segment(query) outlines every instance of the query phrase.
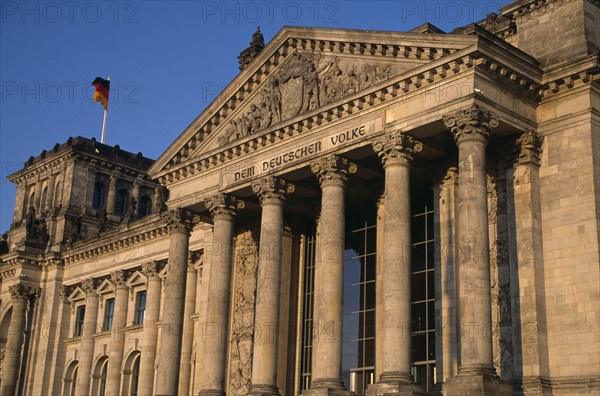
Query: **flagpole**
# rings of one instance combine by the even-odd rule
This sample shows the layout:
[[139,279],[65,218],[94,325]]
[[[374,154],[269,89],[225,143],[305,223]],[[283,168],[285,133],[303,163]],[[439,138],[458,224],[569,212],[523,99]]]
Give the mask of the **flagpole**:
[[[107,118],[107,114],[108,102],[107,105],[105,109],[104,108],[103,123],[101,137],[101,143],[103,144],[105,139],[105,135]],[[108,77],[108,81],[110,81],[110,77]]]

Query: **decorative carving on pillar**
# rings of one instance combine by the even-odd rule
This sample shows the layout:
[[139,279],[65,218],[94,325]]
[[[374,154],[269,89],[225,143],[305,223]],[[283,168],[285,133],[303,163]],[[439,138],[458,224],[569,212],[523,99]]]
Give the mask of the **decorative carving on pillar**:
[[111,272],[110,275],[111,281],[115,286],[115,288],[127,288],[126,282],[127,276],[126,272],[122,270],[116,270],[118,271]]
[[516,141],[518,148],[518,164],[533,164],[539,166],[541,165],[541,156],[544,137],[538,136],[536,132],[530,130],[523,133]]
[[488,170],[487,184],[488,188],[488,213],[489,235],[490,279],[490,287],[492,307],[492,325],[494,366],[502,378],[509,381],[513,380],[514,375],[513,356],[513,339],[511,303],[510,263],[508,233],[508,209],[506,185],[506,164],[502,161],[492,161],[493,167]]
[[254,316],[258,262],[258,247],[254,233],[247,229],[235,238],[234,284],[233,290],[235,290],[233,305],[230,361],[229,390],[228,394],[239,395],[247,395],[251,381],[252,367],[252,342],[254,330]]
[[357,166],[345,158],[335,154],[323,157],[318,159],[310,164],[311,169],[318,179],[321,187],[331,184],[344,185],[348,180],[350,174],[354,174],[357,170]]
[[460,110],[453,114],[447,115],[442,118],[445,126],[450,129],[457,144],[464,140],[471,139],[477,139],[487,142],[491,129],[498,126],[498,121],[492,113],[486,110],[482,109],[478,105],[474,105],[466,110]]
[[292,194],[295,190],[295,186],[282,179],[271,176],[269,176],[258,181],[252,184],[252,190],[258,197],[262,206],[273,203],[281,205],[284,201],[287,194]]
[[184,233],[189,235],[195,224],[199,223],[199,217],[192,212],[188,210],[180,208],[176,208],[162,215],[163,220],[166,222],[169,232],[170,233],[176,232],[180,233]]
[[243,209],[245,205],[244,201],[240,200],[233,196],[221,193],[220,193],[204,201],[205,205],[211,214],[213,220],[220,218],[224,218],[229,219],[233,218],[238,210]]
[[68,297],[72,291],[71,288],[65,285],[59,285],[58,288],[58,293],[60,301],[62,301],[64,303],[68,303]]
[[395,164],[406,165],[410,165],[414,159],[414,155],[422,150],[422,144],[411,136],[399,130],[375,140],[372,143],[373,150],[376,152],[382,161],[384,167]]
[[151,261],[151,262],[142,263],[142,273],[146,276],[147,280],[150,280],[159,279],[159,262],[155,261]]

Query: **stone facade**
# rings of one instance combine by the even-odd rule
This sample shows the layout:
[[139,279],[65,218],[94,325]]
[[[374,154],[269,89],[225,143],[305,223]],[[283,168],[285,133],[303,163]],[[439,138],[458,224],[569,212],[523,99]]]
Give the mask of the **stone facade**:
[[8,178],[18,186],[12,224],[0,247],[0,389],[3,395],[247,395],[383,395],[387,394],[502,395],[576,395],[600,393],[600,127],[599,2],[586,0],[520,0],[480,22],[446,33],[428,24],[405,33],[285,27],[265,46],[259,30],[239,57],[241,71],[229,88],[190,125],[157,161],[77,136],[27,161],[23,169]]

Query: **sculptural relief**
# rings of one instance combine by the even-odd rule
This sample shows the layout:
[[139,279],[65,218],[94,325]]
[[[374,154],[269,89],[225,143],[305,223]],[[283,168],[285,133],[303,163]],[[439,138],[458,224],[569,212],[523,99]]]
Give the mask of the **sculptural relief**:
[[307,51],[293,53],[281,66],[275,73],[268,78],[259,92],[248,105],[229,121],[218,140],[220,144],[225,144],[246,136],[251,135],[278,123],[292,118],[302,113],[308,112],[389,79],[393,73],[392,66],[365,63],[357,66],[353,60],[343,61],[340,57],[333,55],[326,55]]
[[255,238],[250,230],[246,230],[237,236],[235,240],[235,270],[233,308],[231,338],[229,381],[229,394],[236,395],[246,395],[249,389],[251,378],[252,350],[252,342],[254,331],[254,312],[258,258],[258,248]]

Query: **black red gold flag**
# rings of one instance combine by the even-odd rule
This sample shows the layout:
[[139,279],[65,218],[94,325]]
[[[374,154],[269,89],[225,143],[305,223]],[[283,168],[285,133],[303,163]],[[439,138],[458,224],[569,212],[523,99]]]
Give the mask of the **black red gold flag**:
[[91,83],[96,89],[94,93],[93,102],[101,102],[101,103],[106,111],[108,107],[109,94],[110,84],[110,80],[106,80],[102,78],[98,77]]

